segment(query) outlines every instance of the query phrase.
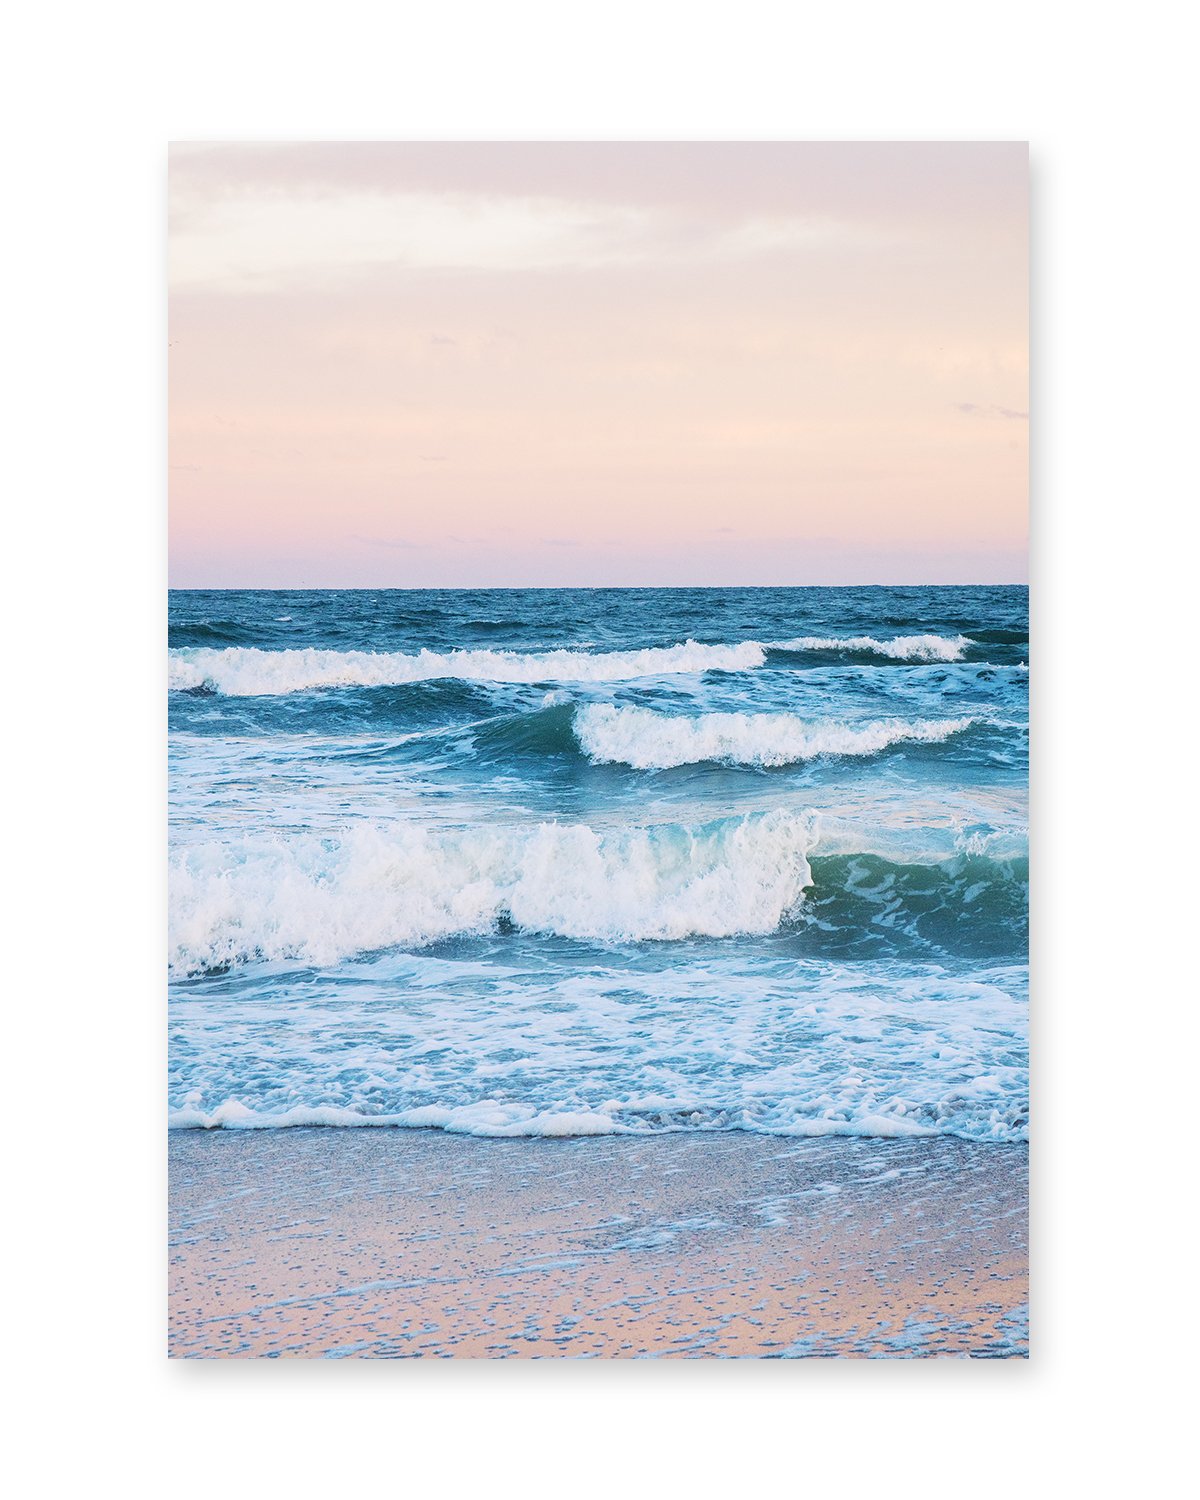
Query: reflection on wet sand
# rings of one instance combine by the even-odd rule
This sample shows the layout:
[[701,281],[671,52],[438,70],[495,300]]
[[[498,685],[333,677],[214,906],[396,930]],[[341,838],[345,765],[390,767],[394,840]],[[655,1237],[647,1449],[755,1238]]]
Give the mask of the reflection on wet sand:
[[171,1133],[169,1352],[181,1357],[628,1356],[1022,1356],[1028,1353],[1027,1151],[955,1140],[799,1139],[729,1134],[553,1140],[478,1140],[435,1132],[362,1129]]

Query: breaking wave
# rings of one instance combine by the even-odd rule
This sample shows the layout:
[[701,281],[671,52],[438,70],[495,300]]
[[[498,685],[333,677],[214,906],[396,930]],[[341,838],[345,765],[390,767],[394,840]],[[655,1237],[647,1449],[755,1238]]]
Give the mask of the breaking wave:
[[973,644],[972,639],[962,635],[951,637],[923,634],[882,639],[866,636],[844,638],[832,637],[803,637],[770,643],[775,650],[800,653],[815,652],[877,656],[899,661],[930,662],[940,661],[947,662],[960,660],[967,648]]
[[[393,687],[438,679],[523,684],[547,682],[615,682],[655,676],[715,671],[742,672],[764,666],[767,651],[886,659],[903,662],[950,662],[960,660],[973,641],[965,636],[912,635],[879,640],[873,637],[803,637],[766,643],[746,639],[735,644],[705,644],[690,640],[672,646],[608,652],[564,648],[532,653],[488,649],[422,650],[416,653],[348,651],[311,648],[270,650],[243,646],[184,646],[170,651],[169,687],[178,691],[207,691],[235,697],[265,696],[357,687]],[[210,627],[220,640],[225,621]]]
[[306,835],[194,846],[177,857],[170,874],[170,968],[178,976],[263,959],[300,959],[317,965],[385,947],[423,944],[453,935],[488,932],[504,921],[527,931],[601,941],[661,940],[771,933],[797,908],[812,877],[806,856],[816,837],[814,815],[774,811],[692,828],[678,825],[596,831],[585,825],[544,824],[531,829],[474,828],[460,831],[360,825],[335,839]]
[[978,722],[973,717],[911,722],[893,718],[861,724],[809,721],[787,713],[711,713],[693,717],[665,715],[644,708],[594,704],[575,709],[574,729],[579,745],[591,760],[598,763],[623,763],[637,769],[663,769],[706,762],[762,767],[784,766],[821,756],[870,756],[901,742],[940,742]]
[[349,687],[385,687],[441,679],[514,683],[620,681],[669,674],[695,673],[713,670],[735,672],[758,668],[766,660],[763,646],[751,640],[734,645],[706,645],[691,640],[670,647],[597,653],[563,649],[537,653],[485,650],[421,651],[414,654],[309,649],[272,651],[246,647],[180,649],[169,657],[169,687],[181,691],[205,690],[231,696],[277,695]]
[[777,809],[695,826],[676,824],[596,830],[586,825],[449,829],[359,824],[339,836],[248,837],[235,844],[205,843],[180,851],[171,866],[169,899],[170,967],[177,978],[259,961],[295,961],[324,967],[354,955],[512,929],[603,944],[766,935],[803,928],[805,951],[936,950],[999,956],[1025,940],[1027,863],[1025,856],[1011,851],[909,854],[901,858],[863,850],[875,837],[836,829],[818,857],[818,815]]
[[602,1108],[574,1108],[489,1098],[463,1105],[420,1105],[393,1113],[369,1113],[359,1108],[333,1105],[296,1105],[279,1110],[257,1110],[232,1097],[210,1110],[193,1104],[168,1111],[168,1128],[177,1129],[397,1128],[442,1130],[447,1133],[489,1138],[553,1138],[616,1135],[658,1135],[689,1131],[735,1131],[794,1138],[857,1137],[892,1139],[949,1135],[976,1141],[1018,1142],[1028,1140],[1028,1111],[1023,1100],[1004,1097],[1005,1083],[990,1075],[974,1097],[966,1089],[950,1087],[944,1098],[916,1104],[898,1096],[879,1105],[869,1098],[854,1110],[832,1115],[811,1099],[798,1098],[781,1107],[735,1105],[700,1108],[629,1105],[619,1100],[607,1101]]

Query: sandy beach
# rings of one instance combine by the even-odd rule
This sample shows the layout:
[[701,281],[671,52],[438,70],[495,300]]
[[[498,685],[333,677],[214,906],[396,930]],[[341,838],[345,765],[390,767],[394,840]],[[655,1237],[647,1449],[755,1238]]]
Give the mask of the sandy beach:
[[582,1357],[1025,1356],[1028,1352],[1027,1151],[954,1140],[792,1139],[735,1133],[555,1140],[480,1140],[427,1131],[317,1130],[171,1132],[169,1353],[175,1357]]

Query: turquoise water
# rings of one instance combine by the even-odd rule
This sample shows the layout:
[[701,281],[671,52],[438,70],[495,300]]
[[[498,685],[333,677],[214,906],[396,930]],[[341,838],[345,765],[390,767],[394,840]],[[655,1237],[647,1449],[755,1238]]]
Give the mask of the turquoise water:
[[1005,1143],[1027,1135],[1027,594],[1023,588],[173,592],[170,604],[170,1107],[173,1126],[428,1125],[486,1135],[742,1128],[784,1134],[947,1134]]

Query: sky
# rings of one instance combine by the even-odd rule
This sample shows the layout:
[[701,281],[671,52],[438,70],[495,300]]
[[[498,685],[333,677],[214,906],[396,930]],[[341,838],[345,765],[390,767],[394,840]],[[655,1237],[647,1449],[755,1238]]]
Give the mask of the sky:
[[169,174],[169,574],[173,587],[450,587],[1021,582],[1026,578],[1028,475],[1028,155],[1025,143],[439,143],[187,144],[171,147]]

